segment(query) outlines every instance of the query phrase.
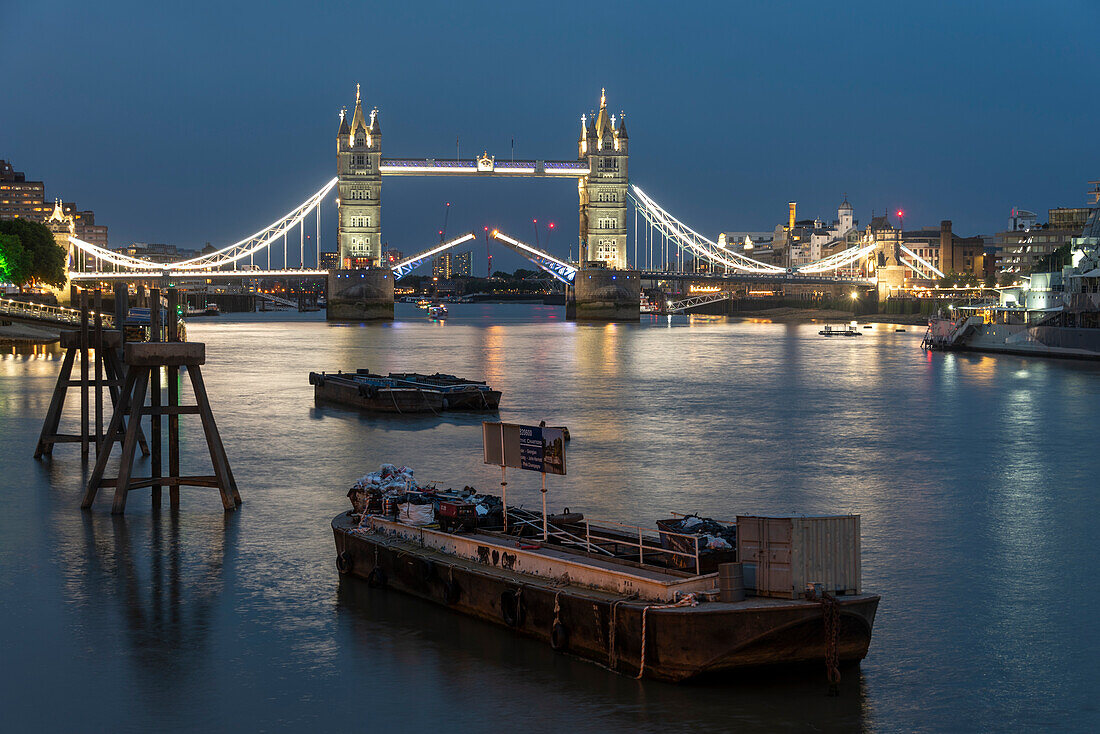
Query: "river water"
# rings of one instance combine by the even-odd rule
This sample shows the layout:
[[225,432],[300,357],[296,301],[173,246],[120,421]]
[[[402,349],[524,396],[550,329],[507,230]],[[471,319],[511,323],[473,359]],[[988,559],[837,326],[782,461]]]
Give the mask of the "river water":
[[[146,494],[132,493],[124,519],[111,518],[109,496],[85,514],[78,507],[85,475],[77,446],[61,444],[47,462],[30,458],[59,366],[57,349],[7,350],[0,361],[0,711],[4,731],[284,731],[379,730],[676,731],[1005,731],[1026,728],[1090,731],[1100,729],[1097,499],[1100,366],[1004,356],[928,355],[919,348],[921,328],[877,325],[857,339],[820,339],[816,327],[695,317],[651,318],[639,325],[566,323],[555,306],[455,305],[447,323],[429,323],[413,305],[398,304],[398,321],[380,325],[328,325],[319,314],[246,314],[191,321],[189,339],[207,343],[205,378],[245,505],[224,517],[215,490],[185,489],[181,514],[153,513]],[[550,504],[601,518],[651,522],[675,510],[731,519],[736,514],[861,513],[864,589],[883,594],[868,658],[841,682],[842,696],[829,698],[822,677],[673,685],[627,679],[434,605],[337,577],[329,520],[348,506],[345,493],[355,478],[385,462],[412,465],[420,479],[493,489],[500,470],[481,464],[480,417],[382,417],[315,405],[306,373],[363,368],[477,375],[504,392],[501,420],[569,425],[568,477],[549,477]],[[208,474],[198,420],[184,417],[184,467]],[[538,474],[511,472],[508,500],[538,507]]]

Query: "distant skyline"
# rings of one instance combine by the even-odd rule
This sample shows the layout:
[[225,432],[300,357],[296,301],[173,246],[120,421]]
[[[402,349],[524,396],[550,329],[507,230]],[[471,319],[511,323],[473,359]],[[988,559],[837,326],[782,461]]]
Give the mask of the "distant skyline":
[[[785,219],[787,201],[799,201],[799,217],[831,219],[846,192],[863,224],[875,213],[904,211],[907,229],[951,219],[960,235],[1002,231],[1014,205],[1044,214],[1052,206],[1085,206],[1086,181],[1100,177],[1094,134],[1100,103],[1090,86],[1100,51],[1094,41],[1100,6],[1091,2],[920,3],[894,7],[855,0],[838,6],[796,1],[766,5],[631,3],[540,4],[407,2],[384,7],[360,3],[196,3],[162,6],[127,1],[96,5],[61,0],[53,3],[0,3],[0,156],[47,185],[47,196],[75,201],[109,228],[113,248],[141,240],[190,247],[228,244],[281,216],[335,175],[335,138],[340,107],[353,105],[357,82],[367,107],[379,107],[384,155],[454,157],[456,136],[464,155],[487,152],[533,158],[575,158],[580,115],[594,108],[605,86],[610,109],[626,111],[631,144],[631,179],[684,222],[713,238],[719,231],[769,230]],[[392,246],[410,253],[433,243],[450,200],[450,233],[493,225],[533,240],[531,218],[557,223],[550,250],[576,254],[576,188],[570,181],[385,180],[382,233]],[[336,249],[332,206],[324,212],[323,249]]]

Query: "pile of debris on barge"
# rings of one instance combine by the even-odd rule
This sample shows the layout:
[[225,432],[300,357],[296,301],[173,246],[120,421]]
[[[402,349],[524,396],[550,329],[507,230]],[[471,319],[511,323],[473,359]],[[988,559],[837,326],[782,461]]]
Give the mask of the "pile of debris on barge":
[[363,578],[372,589],[393,588],[547,642],[553,649],[593,661],[627,675],[677,682],[710,674],[770,668],[822,666],[835,684],[841,666],[855,664],[867,655],[879,597],[860,588],[860,516],[804,517],[737,516],[735,523],[681,515],[660,521],[656,530],[588,518],[568,509],[549,516],[506,505],[500,497],[480,493],[470,486],[457,491],[418,483],[411,468],[388,465],[357,480],[349,493],[353,509],[332,519],[339,572]]
[[309,383],[315,387],[315,398],[319,401],[331,402],[374,412],[399,413],[439,413],[443,411],[473,411],[490,412],[498,409],[502,394],[488,386],[484,381],[469,380],[446,374],[391,373],[386,376],[371,373],[368,369],[360,369],[353,373],[309,373]]

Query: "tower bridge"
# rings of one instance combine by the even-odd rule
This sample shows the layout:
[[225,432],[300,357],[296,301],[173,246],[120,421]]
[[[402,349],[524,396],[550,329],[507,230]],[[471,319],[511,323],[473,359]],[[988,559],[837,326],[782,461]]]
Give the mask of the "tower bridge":
[[[876,279],[857,276],[862,264],[875,257],[877,245],[858,245],[794,269],[759,261],[708,238],[676,218],[629,178],[629,141],[624,113],[609,114],[606,92],[601,92],[598,111],[581,115],[576,158],[500,159],[486,152],[470,158],[383,157],[381,120],[377,106],[366,115],[359,86],[351,118],[341,111],[336,143],[337,175],[291,211],[249,237],[201,256],[170,263],[157,263],[109,250],[70,236],[69,274],[73,280],[153,280],[167,278],[230,279],[308,275],[328,277],[329,319],[393,318],[393,284],[439,253],[474,239],[473,232],[430,246],[398,263],[382,266],[382,183],[389,176],[552,178],[575,180],[578,192],[578,259],[568,262],[496,229],[491,233],[494,240],[525,257],[549,275],[571,287],[577,318],[637,319],[641,283],[691,279],[725,284],[750,283],[826,286],[873,286]],[[306,232],[311,222],[315,227],[316,263],[321,263],[321,204],[336,198],[338,270],[307,266]],[[629,208],[634,210],[632,239]]]

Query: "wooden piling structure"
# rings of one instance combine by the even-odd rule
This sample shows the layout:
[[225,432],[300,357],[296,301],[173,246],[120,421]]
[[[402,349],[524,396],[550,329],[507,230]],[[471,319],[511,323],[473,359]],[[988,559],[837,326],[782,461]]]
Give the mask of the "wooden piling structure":
[[[115,487],[112,514],[124,513],[128,492],[142,488],[169,487],[173,510],[178,507],[178,488],[182,486],[215,487],[219,489],[224,509],[230,512],[242,503],[213,415],[200,368],[205,362],[205,345],[201,343],[154,342],[126,344],[124,360],[128,367],[120,401],[116,406],[107,434],[105,449],[100,452],[85,491],[82,508],[91,508],[100,487]],[[154,468],[149,477],[132,477],[141,419],[145,414],[158,420],[163,416],[169,416],[169,471],[167,476]],[[179,415],[199,415],[215,474],[183,476],[179,472],[178,419]],[[196,400],[196,405],[179,405],[178,390],[172,390],[177,381],[169,377],[169,404],[162,407],[156,399],[145,405],[154,372],[158,374],[161,367],[175,370],[184,367],[190,379]],[[122,441],[122,453],[117,477],[107,479],[104,474],[113,444],[117,439],[127,414],[130,418]],[[159,440],[153,442],[153,456],[159,459],[161,446]]]
[[[34,458],[52,454],[54,443],[80,443],[82,459],[88,459],[91,444],[94,440],[98,459],[106,435],[103,429],[103,387],[107,388],[112,405],[117,405],[124,379],[125,371],[118,355],[123,343],[121,331],[104,329],[101,312],[103,294],[98,289],[94,293],[95,316],[89,314],[88,292],[81,290],[78,299],[81,309],[81,326],[80,330],[61,332],[59,345],[66,350],[51,400],[35,450]],[[78,434],[59,434],[61,418],[70,387],[79,387],[80,425]],[[144,456],[149,454],[149,447],[139,426],[138,443]],[[78,354],[81,360],[79,379],[72,379],[73,368]],[[94,433],[90,424],[93,408],[95,425]],[[89,351],[94,351],[94,367],[91,361]]]

